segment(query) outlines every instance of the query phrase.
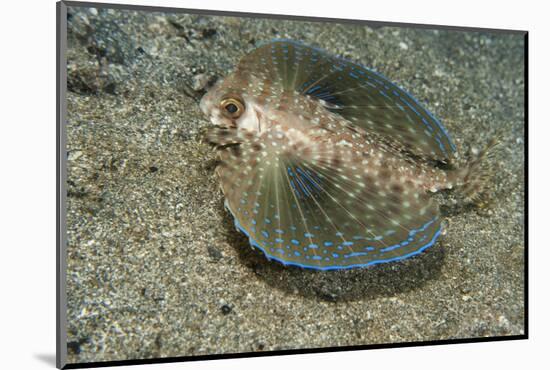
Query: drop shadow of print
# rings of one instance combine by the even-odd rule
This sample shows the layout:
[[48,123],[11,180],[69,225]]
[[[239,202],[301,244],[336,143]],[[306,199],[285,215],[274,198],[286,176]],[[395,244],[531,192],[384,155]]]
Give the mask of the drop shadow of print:
[[253,271],[256,276],[272,287],[290,294],[297,294],[309,299],[337,302],[353,301],[381,297],[391,297],[401,293],[421,288],[427,282],[438,278],[445,258],[445,245],[440,241],[420,254],[402,261],[374,265],[369,267],[345,270],[317,271],[291,266],[285,266],[278,262],[268,260],[259,249],[251,247],[247,237],[236,229],[231,215],[223,209],[224,214],[223,223],[228,232],[228,242],[238,253],[239,262]]
[[43,363],[49,366],[54,367],[56,366],[56,355],[53,353],[34,353],[33,357]]

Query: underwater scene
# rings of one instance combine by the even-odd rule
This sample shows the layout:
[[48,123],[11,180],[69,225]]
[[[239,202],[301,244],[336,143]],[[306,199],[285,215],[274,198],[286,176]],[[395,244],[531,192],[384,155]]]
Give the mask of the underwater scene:
[[141,359],[524,335],[525,70],[524,35],[519,32],[456,30],[425,26],[418,28],[369,22],[313,21],[91,8],[69,7],[67,41],[67,346],[69,363]]

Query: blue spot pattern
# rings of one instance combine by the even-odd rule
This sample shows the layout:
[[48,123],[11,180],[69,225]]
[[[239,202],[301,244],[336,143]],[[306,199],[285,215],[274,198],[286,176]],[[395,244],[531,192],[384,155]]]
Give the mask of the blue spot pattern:
[[[285,265],[317,270],[333,270],[357,268],[402,260],[421,253],[433,245],[441,234],[441,229],[437,218],[431,219],[420,227],[412,230],[407,234],[407,239],[384,248],[371,244],[373,239],[382,240],[383,236],[372,238],[354,238],[354,241],[349,240],[338,243],[332,241],[316,242],[314,234],[308,233],[304,234],[304,240],[308,241],[304,243],[297,239],[287,239],[285,248],[272,246],[285,245],[285,240],[279,237],[272,238],[271,234],[264,230],[260,233],[264,239],[255,239],[254,232],[249,231],[239,223],[238,218],[234,217],[235,227],[249,238],[250,244],[263,252],[268,259],[277,261]],[[226,202],[226,208],[235,216],[233,212]],[[338,232],[342,237],[345,233]],[[431,230],[429,234],[425,232]]]

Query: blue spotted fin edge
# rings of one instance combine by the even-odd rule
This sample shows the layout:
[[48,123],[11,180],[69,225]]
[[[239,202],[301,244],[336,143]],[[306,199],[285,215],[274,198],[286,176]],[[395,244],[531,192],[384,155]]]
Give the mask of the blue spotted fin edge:
[[348,270],[360,268],[364,268],[375,265],[400,261],[421,254],[427,249],[434,245],[441,234],[441,226],[438,230],[427,244],[417,250],[406,255],[396,257],[384,260],[376,260],[363,264],[338,266],[338,265],[325,266],[305,265],[284,260],[271,255],[257,242],[249,234],[239,223],[233,212],[225,200],[224,204],[225,208],[230,212],[234,220],[234,224],[237,230],[244,234],[248,238],[250,245],[260,250],[269,261],[276,261],[286,266],[291,266],[306,269],[320,271]]

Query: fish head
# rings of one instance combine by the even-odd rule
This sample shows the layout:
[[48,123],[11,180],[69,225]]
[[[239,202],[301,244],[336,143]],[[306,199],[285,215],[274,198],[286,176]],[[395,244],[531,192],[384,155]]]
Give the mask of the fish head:
[[235,74],[227,77],[212,87],[201,99],[200,108],[213,124],[225,128],[234,128],[255,133],[264,133],[279,122],[289,120],[288,110],[280,110],[277,105],[270,102],[270,97],[280,98],[284,92],[277,86],[270,86],[270,94],[266,95],[262,91],[266,83],[264,78],[250,74],[245,77]]

